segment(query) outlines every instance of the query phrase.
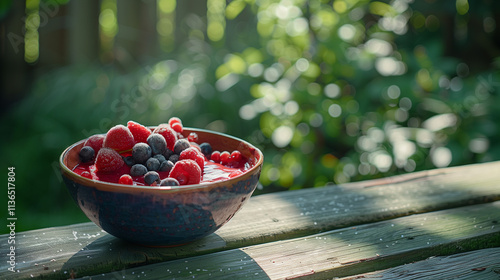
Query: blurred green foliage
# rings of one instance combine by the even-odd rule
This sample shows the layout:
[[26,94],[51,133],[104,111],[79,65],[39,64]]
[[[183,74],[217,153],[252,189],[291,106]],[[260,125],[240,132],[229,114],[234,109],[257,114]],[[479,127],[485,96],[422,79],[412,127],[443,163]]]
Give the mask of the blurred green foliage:
[[[70,199],[58,175],[58,155],[71,143],[97,133],[103,133],[112,126],[131,119],[147,125],[156,125],[175,115],[182,118],[185,126],[206,128],[228,133],[246,139],[262,149],[266,157],[261,177],[263,188],[256,193],[338,184],[434,168],[496,160],[500,158],[499,140],[500,84],[499,43],[496,39],[499,4],[492,1],[414,1],[405,0],[383,1],[353,0],[321,1],[277,0],[234,0],[215,10],[224,15],[225,31],[222,37],[217,27],[207,28],[205,18],[192,15],[189,36],[182,48],[142,67],[125,73],[112,65],[96,65],[84,68],[66,67],[40,75],[28,96],[7,113],[3,123],[3,164],[16,167],[19,227],[25,229],[87,221]],[[471,30],[471,23],[478,21],[481,29]]]

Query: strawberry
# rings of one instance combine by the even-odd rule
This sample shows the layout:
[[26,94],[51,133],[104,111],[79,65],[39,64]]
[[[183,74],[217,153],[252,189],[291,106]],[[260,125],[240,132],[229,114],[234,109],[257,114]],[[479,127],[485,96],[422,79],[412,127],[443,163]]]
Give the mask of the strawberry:
[[193,160],[189,159],[181,160],[176,162],[174,166],[170,172],[169,177],[177,180],[180,185],[185,185],[196,184],[200,183],[202,174],[201,170],[197,163]]
[[97,155],[98,151],[102,148],[105,136],[100,134],[96,134],[91,136],[85,141],[84,146],[91,146]]
[[102,172],[108,173],[111,172],[116,171],[122,167],[124,163],[123,159],[122,158],[118,152],[110,148],[103,148],[101,149],[100,149],[96,157],[95,164],[97,171]]
[[128,128],[123,125],[116,125],[110,129],[107,133],[103,143],[103,147],[109,148],[113,149],[118,152],[125,152],[130,151],[133,147],[135,143],[134,137]]
[[204,156],[199,150],[194,147],[191,147],[184,150],[180,153],[179,160],[189,159],[193,160],[197,163],[203,173],[204,167]]
[[151,130],[144,126],[136,122],[132,121],[128,121],[127,123],[127,127],[130,131],[134,137],[135,143],[147,143],[147,139],[148,137],[152,132]]
[[171,128],[169,124],[160,124],[153,132],[153,133],[157,133],[162,135],[165,139],[167,144],[167,148],[173,151],[174,149],[175,142],[177,141],[177,133]]

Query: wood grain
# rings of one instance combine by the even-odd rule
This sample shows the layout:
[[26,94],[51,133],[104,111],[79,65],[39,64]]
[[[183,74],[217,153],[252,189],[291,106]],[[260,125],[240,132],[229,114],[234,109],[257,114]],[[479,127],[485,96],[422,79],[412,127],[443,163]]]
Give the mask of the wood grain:
[[[102,275],[94,275],[91,279],[127,279],[136,275],[143,275],[151,279],[160,279],[166,275],[176,279],[222,279],[226,278],[241,279],[331,279],[335,277],[345,277],[422,260],[432,256],[447,255],[473,250],[500,246],[500,228],[494,221],[500,220],[500,201],[488,204],[478,205],[415,215],[364,225],[331,231],[304,237],[267,243],[200,256],[139,267]],[[489,260],[482,264],[489,265],[498,264],[499,259],[492,259],[495,254],[483,256]],[[438,276],[433,279],[450,279],[439,277],[442,271],[427,271],[429,275]],[[472,267],[477,267],[478,263],[471,262]]]
[[[487,163],[419,172],[388,178],[334,186],[269,194],[252,197],[239,213],[226,225],[213,234],[203,239],[185,246],[170,248],[148,248],[126,243],[107,234],[91,223],[43,229],[17,233],[16,248],[18,273],[9,275],[9,279],[21,279],[35,277],[46,277],[52,279],[67,279],[72,270],[77,271],[77,275],[90,275],[121,270],[126,268],[212,253],[237,248],[310,235],[342,228],[346,228],[415,214],[499,200],[500,196],[500,162]],[[8,235],[1,235],[0,240],[0,248],[3,253],[8,249],[7,242]],[[0,278],[4,277],[8,265],[3,261],[0,265]]]
[[351,280],[356,279],[375,280],[394,279],[405,280],[416,279],[423,280],[446,279],[462,280],[469,279],[496,280],[500,279],[500,247],[492,248],[479,250],[442,257],[433,257],[426,260],[404,265],[389,269],[340,279],[338,280]]

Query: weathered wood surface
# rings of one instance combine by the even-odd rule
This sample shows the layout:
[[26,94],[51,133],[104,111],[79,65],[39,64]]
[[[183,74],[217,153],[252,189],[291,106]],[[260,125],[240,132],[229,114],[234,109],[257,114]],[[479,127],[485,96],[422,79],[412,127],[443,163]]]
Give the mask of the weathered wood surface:
[[[0,279],[8,275],[9,279],[38,278],[67,279],[72,270],[79,276],[118,271],[127,268],[217,252],[223,253],[227,250],[310,235],[337,229],[354,227],[360,225],[421,213],[494,201],[500,199],[500,162],[488,163],[420,172],[388,178],[343,185],[270,194],[252,197],[239,213],[226,225],[210,236],[188,245],[174,248],[147,248],[128,244],[109,235],[93,224],[89,223],[17,233],[16,248],[18,273],[5,274],[7,267],[6,262],[0,263]],[[0,249],[4,252],[7,248],[7,234],[0,237]]]
[[262,244],[210,254],[155,264],[99,275],[93,275],[91,279],[128,279],[141,274],[151,279],[160,279],[165,275],[173,279],[200,279],[222,279],[227,276],[236,279],[291,279],[304,277],[310,279],[331,279],[335,277],[342,277],[372,271],[374,267],[381,269],[421,260],[438,255],[446,255],[478,249],[500,246],[500,228],[496,221],[500,220],[500,201],[483,205],[476,205],[409,216],[375,223],[340,229],[304,237]]
[[400,266],[386,270],[343,278],[338,280],[351,280],[355,279],[374,280],[387,280],[391,279],[406,280],[414,279],[425,280],[445,279],[464,280],[469,279],[496,280],[500,279],[500,248],[490,248],[488,249],[479,250],[442,257],[433,257],[426,260]]

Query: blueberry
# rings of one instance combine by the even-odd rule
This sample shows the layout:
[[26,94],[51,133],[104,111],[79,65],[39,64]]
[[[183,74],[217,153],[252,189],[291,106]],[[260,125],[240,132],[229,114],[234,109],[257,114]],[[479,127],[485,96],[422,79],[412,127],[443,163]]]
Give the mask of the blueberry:
[[205,143],[200,144],[200,148],[202,153],[208,158],[210,158],[213,150],[210,144],[205,142]]
[[177,154],[172,154],[174,155],[170,156],[168,160],[175,164],[179,159],[179,155]]
[[93,160],[95,153],[94,149],[92,147],[88,146],[83,146],[79,153],[79,157],[82,162],[88,162],[92,160]]
[[133,166],[135,163],[135,161],[133,157],[131,156],[126,156],[128,157],[124,157],[123,159],[127,166]]
[[148,145],[145,143],[141,143],[134,144],[132,151],[132,156],[135,162],[138,163],[144,163],[151,157],[152,153],[152,148]]
[[157,159],[160,163],[160,164],[165,161],[166,161],[166,159],[164,155],[158,154],[153,157],[153,158]]
[[161,179],[160,186],[178,186],[180,185],[178,181],[174,178],[166,178],[162,180]]
[[149,158],[146,162],[146,166],[149,171],[157,171],[159,169],[160,165],[160,161],[158,159],[154,158]]
[[155,182],[159,184],[160,182],[160,178],[158,173],[154,171],[148,171],[144,176],[144,180],[147,185],[151,185]]
[[167,159],[172,155],[175,153],[171,150],[167,148],[166,148],[164,153],[162,154],[165,158],[166,159]]
[[172,161],[168,160],[167,160],[163,162],[162,162],[159,168],[159,171],[164,172],[171,172],[169,171],[173,168],[174,164]]
[[175,154],[179,154],[184,150],[190,147],[190,144],[188,140],[184,139],[180,139],[176,141],[174,147],[174,152]]
[[166,147],[167,144],[165,138],[160,134],[156,133],[152,133],[147,139],[147,141],[152,150],[153,154],[163,154],[167,148]]
[[141,164],[135,164],[131,167],[130,171],[130,175],[133,176],[141,176],[145,175],[148,171],[146,167],[147,166],[145,166]]

